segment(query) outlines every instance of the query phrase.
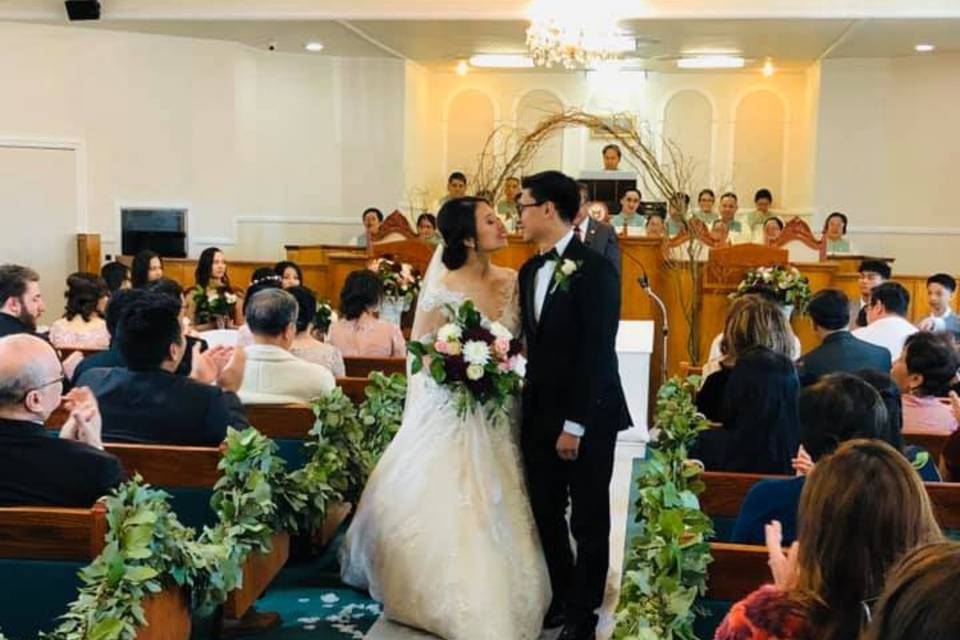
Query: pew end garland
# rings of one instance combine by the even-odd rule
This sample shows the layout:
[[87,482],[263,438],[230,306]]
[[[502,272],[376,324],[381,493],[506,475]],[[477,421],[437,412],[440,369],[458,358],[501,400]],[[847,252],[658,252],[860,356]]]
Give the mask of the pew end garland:
[[636,505],[636,517],[641,532],[631,540],[626,560],[613,638],[617,640],[694,640],[695,600],[706,593],[707,566],[711,561],[708,539],[713,535],[712,521],[701,511],[698,497],[705,488],[701,476],[703,469],[700,463],[686,458],[699,432],[708,428],[707,420],[697,410],[692,398],[699,381],[697,377],[673,377],[662,385],[657,394],[653,431],[647,459],[642,461],[637,481],[639,495]]
[[222,475],[214,486],[211,504],[218,522],[199,533],[181,524],[169,503],[170,495],[145,483],[137,474],[106,498],[108,528],[103,551],[79,573],[81,584],[78,595],[53,631],[39,635],[42,640],[134,640],[140,627],[146,624],[142,601],[172,585],[188,590],[193,610],[208,612],[225,601],[229,593],[241,585],[244,564],[250,553],[267,552],[274,532],[311,533],[321,528],[329,504],[359,495],[367,476],[399,427],[406,394],[405,376],[373,373],[366,391],[367,399],[358,409],[339,389],[313,403],[317,420],[305,444],[310,456],[304,467],[288,473],[285,461],[277,456],[277,444],[252,427],[239,431],[229,428],[218,468]]

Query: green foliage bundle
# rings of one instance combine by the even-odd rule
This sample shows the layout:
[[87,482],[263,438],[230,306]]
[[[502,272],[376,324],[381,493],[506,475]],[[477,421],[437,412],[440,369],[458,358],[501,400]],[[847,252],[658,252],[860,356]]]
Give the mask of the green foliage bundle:
[[706,591],[707,566],[711,560],[708,540],[713,533],[712,521],[700,510],[698,495],[705,489],[701,478],[702,466],[687,459],[687,452],[699,432],[707,428],[707,421],[696,409],[692,399],[698,379],[673,377],[658,391],[655,415],[655,427],[648,458],[642,462],[638,480],[639,496],[636,506],[640,532],[631,542],[626,562],[613,639],[618,640],[696,640],[693,630],[695,598]]

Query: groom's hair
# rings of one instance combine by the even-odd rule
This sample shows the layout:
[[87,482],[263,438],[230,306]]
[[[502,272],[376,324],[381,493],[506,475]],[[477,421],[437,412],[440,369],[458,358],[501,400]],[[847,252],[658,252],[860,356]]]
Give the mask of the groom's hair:
[[538,202],[553,202],[561,219],[568,223],[572,223],[580,207],[580,197],[578,185],[573,179],[558,171],[546,171],[523,178],[522,188],[529,189],[532,197]]

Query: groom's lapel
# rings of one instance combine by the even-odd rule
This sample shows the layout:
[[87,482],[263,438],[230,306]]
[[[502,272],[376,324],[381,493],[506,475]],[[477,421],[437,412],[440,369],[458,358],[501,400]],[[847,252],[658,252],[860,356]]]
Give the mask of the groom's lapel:
[[[538,326],[542,324],[552,305],[552,303],[558,292],[558,289],[552,276],[548,291],[539,317]],[[583,243],[574,237],[571,240],[563,254],[555,266],[554,275],[559,270],[563,260],[572,257]]]

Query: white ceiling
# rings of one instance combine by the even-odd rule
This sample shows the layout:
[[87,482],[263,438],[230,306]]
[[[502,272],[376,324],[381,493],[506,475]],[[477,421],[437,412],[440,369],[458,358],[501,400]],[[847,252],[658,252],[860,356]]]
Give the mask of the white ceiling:
[[[76,23],[72,26],[225,40],[263,49],[275,42],[277,50],[312,55],[398,57],[415,61],[435,69],[451,69],[457,61],[476,53],[523,52],[528,0],[235,0],[103,0],[103,18],[100,22]],[[677,71],[672,60],[689,52],[738,52],[758,67],[769,55],[780,70],[803,68],[823,57],[890,57],[916,55],[912,47],[921,41],[936,44],[936,54],[960,53],[960,0],[634,0],[628,3],[631,15],[649,17],[625,19],[620,25],[639,38],[635,66],[661,71]],[[67,25],[61,0],[0,0],[0,20],[19,20]],[[321,54],[306,54],[303,43],[318,39],[326,46]],[[592,5],[620,0],[592,0]]]

